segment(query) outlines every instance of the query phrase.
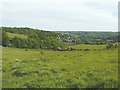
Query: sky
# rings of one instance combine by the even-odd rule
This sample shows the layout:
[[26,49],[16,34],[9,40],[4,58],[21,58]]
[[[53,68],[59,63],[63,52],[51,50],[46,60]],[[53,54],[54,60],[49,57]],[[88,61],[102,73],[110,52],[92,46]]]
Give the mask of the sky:
[[118,31],[118,0],[3,0],[1,1],[0,2],[0,22],[1,20],[0,24],[1,26],[16,27],[28,27],[35,28],[43,30],[56,31],[114,31],[112,32]]

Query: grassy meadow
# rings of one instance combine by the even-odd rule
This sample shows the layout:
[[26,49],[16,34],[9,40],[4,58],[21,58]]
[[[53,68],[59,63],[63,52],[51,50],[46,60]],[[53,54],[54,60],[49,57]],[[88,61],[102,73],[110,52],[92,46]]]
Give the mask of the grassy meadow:
[[[117,88],[118,86],[118,49],[111,49],[109,50],[105,49],[107,45],[86,45],[82,44],[80,45],[70,46],[78,49],[80,50],[74,51],[56,51],[52,50],[32,49],[27,49],[29,50],[14,48],[8,48],[2,47],[2,55],[3,59],[2,64],[3,67],[2,72],[3,79],[2,84],[3,88]],[[90,49],[88,50],[84,50],[85,47],[85,49]]]
[[22,39],[26,39],[28,36],[22,34],[18,34],[12,33],[7,32],[8,37],[11,39],[14,39],[12,38],[17,37]]

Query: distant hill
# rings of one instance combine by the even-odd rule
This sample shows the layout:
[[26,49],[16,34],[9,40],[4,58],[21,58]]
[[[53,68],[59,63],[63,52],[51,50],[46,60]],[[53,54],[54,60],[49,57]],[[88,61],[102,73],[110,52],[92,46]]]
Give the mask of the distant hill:
[[93,32],[79,31],[63,31],[61,32],[60,30],[61,33],[69,35],[72,35],[78,38],[80,42],[80,43],[93,44],[102,44],[110,42],[116,42],[120,41],[120,37],[118,33],[119,32]]
[[115,42],[119,42],[120,38],[118,34],[118,32],[91,32],[75,31],[57,31],[55,32],[51,31],[47,31],[41,30],[30,28],[24,27],[26,28],[20,27],[21,28],[15,27],[1,27],[2,33],[2,45],[6,47],[6,46],[8,47],[25,48],[37,48],[46,49],[63,50],[70,50],[69,45],[86,44],[92,44],[97,45],[102,44],[106,44],[110,42],[115,43]]

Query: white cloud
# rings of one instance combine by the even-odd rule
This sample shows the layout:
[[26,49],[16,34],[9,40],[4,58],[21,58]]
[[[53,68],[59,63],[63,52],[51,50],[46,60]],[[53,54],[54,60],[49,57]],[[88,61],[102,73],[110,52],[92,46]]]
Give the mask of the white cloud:
[[112,31],[117,30],[118,25],[117,24],[118,20],[117,15],[117,6],[118,0],[113,0],[115,1],[109,0],[101,0],[103,1],[97,0],[98,1],[92,0],[36,0],[36,2],[33,0],[28,1],[20,0],[22,1],[14,0],[5,0],[1,2],[3,7],[2,10],[2,16],[3,25],[10,26],[29,26],[42,29],[55,30],[107,30]]

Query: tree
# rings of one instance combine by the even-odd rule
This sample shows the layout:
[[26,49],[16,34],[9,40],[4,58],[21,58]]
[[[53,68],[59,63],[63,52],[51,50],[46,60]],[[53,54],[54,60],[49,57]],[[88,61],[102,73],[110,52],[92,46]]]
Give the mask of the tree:
[[39,42],[35,39],[33,40],[33,44],[32,48],[36,48],[35,49],[39,48]]
[[12,45],[17,48],[21,48],[22,47],[21,38],[15,37],[14,37],[11,42],[12,42]]
[[26,40],[24,39],[20,39],[21,44],[21,48],[27,48]]
[[29,38],[26,40],[27,48],[32,48],[33,44],[33,40],[30,38]]
[[10,42],[8,36],[6,32],[3,32],[2,35],[2,45],[6,47],[7,46],[9,46]]
[[114,48],[114,47],[113,43],[108,43],[108,46],[107,44],[106,49],[110,49]]

